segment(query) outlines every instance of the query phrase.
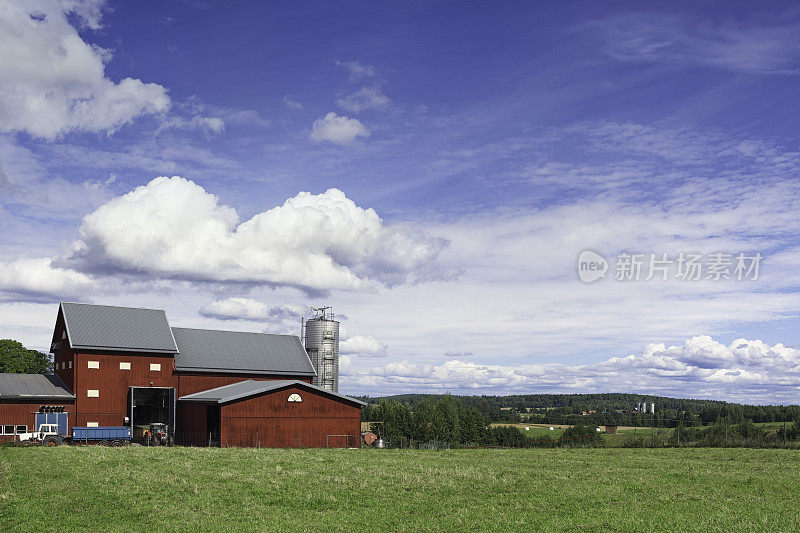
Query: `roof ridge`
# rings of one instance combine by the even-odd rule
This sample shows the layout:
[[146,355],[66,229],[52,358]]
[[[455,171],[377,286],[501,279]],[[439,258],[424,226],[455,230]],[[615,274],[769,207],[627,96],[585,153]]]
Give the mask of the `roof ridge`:
[[166,310],[162,309],[143,307],[124,306],[114,305],[100,304],[77,302],[71,302],[61,301],[59,305],[76,305],[96,307],[102,307],[116,309],[126,309],[141,310],[162,312],[162,313],[166,314]]
[[202,328],[195,328],[175,326],[171,326],[171,329],[191,330],[196,331],[205,331],[221,333],[239,333],[243,334],[266,335],[288,337],[294,337],[299,338],[299,335],[277,333],[261,332],[242,331],[230,330],[216,329]]

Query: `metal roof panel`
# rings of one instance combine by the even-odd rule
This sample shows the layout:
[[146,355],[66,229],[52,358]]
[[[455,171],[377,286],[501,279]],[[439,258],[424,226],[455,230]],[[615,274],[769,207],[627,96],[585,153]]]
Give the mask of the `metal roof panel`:
[[274,380],[264,381],[246,380],[241,382],[223,386],[180,397],[178,401],[186,401],[202,403],[215,403],[220,404],[252,396],[293,386],[315,391],[347,401],[365,406],[365,402],[297,380]]
[[75,397],[57,375],[28,374],[0,373],[0,399],[74,399]]
[[213,371],[230,372],[234,371],[312,376],[316,373],[298,336],[183,328],[172,328],[179,352],[175,357],[176,368],[180,370],[204,372]]
[[164,311],[160,310],[71,303],[62,303],[61,307],[71,347],[78,349],[154,352],[175,354],[178,350]]

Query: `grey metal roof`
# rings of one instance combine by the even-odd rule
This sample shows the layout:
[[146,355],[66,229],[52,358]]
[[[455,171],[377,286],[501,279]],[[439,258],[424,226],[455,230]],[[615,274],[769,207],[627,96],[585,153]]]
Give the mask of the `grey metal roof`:
[[214,371],[312,376],[316,373],[298,336],[182,328],[172,328],[179,352],[175,356],[176,369],[180,371]]
[[78,349],[151,352],[175,354],[178,350],[164,311],[160,310],[71,303],[62,303],[60,308],[64,318],[70,345]]
[[69,390],[60,378],[55,375],[0,373],[0,399],[74,399],[75,397]]
[[263,381],[248,380],[180,397],[178,401],[186,401],[202,403],[214,403],[221,404],[267,392],[294,386],[311,390],[317,391],[323,394],[361,405],[366,405],[365,402],[297,380],[283,380]]

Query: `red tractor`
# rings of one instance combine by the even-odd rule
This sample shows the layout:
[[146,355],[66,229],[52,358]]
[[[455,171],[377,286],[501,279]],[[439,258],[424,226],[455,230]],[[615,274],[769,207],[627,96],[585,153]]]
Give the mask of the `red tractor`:
[[170,437],[167,424],[162,423],[151,423],[148,430],[145,430],[144,435],[148,446],[168,446],[172,445],[172,438]]

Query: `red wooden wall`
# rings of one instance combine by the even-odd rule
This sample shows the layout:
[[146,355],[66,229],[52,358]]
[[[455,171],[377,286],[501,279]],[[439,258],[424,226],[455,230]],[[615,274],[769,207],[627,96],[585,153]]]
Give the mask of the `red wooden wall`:
[[[75,407],[71,400],[51,401],[53,400],[33,401],[26,401],[6,400],[0,404],[0,425],[26,425],[29,433],[33,431],[35,422],[35,413],[39,411],[40,407],[44,405],[61,406],[65,407],[64,411],[69,413],[69,427],[75,426]],[[0,435],[0,442],[6,442],[14,440],[14,436]]]
[[221,372],[214,373],[206,372],[181,372],[178,376],[178,397],[183,396],[231,384],[247,380],[254,380],[258,381],[267,380],[298,380],[310,383],[312,378],[292,376],[278,375],[225,373]]
[[[76,426],[84,426],[88,422],[96,422],[101,426],[123,426],[125,416],[129,416],[128,401],[131,386],[148,386],[176,388],[177,382],[172,355],[123,353],[79,353],[75,355],[73,392],[76,396]],[[161,371],[150,371],[150,363],[161,364]],[[131,370],[120,370],[120,362],[129,362]],[[88,361],[95,361],[99,363],[99,369],[88,368]],[[88,390],[99,390],[99,397],[88,397]]]
[[[300,387],[291,387],[277,391],[270,392],[257,396],[224,404],[221,409],[221,446],[302,447],[325,447],[327,435],[352,435],[350,445],[357,446],[359,442],[361,409],[359,405]],[[327,444],[332,447],[347,446],[346,438],[330,437]],[[287,401],[289,394],[299,393],[304,401],[298,403]]]

